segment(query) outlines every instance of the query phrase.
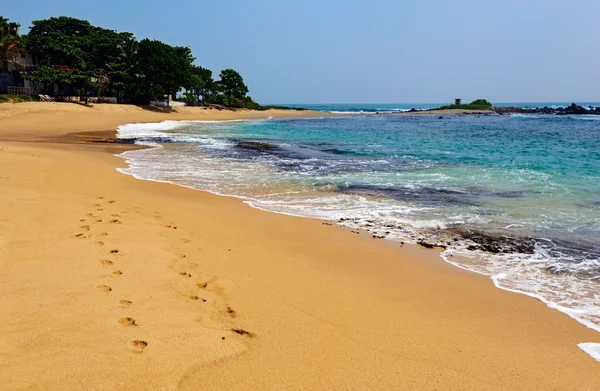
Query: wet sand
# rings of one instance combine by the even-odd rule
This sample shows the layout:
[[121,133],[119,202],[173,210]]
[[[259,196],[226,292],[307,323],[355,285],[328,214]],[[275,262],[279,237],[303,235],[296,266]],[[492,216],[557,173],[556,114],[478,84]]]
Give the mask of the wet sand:
[[600,365],[577,347],[580,342],[600,342],[600,335],[536,300],[495,288],[489,279],[444,264],[435,250],[397,245],[315,220],[278,215],[253,209],[238,200],[166,184],[143,181],[118,173],[115,168],[124,166],[124,161],[112,155],[132,146],[88,143],[90,139],[112,135],[117,124],[185,119],[224,119],[322,115],[308,112],[216,112],[191,108],[167,114],[129,106],[98,105],[90,109],[79,105],[41,104],[0,105],[0,374],[0,383],[5,390],[187,390],[264,389],[561,390],[597,390],[600,383]]

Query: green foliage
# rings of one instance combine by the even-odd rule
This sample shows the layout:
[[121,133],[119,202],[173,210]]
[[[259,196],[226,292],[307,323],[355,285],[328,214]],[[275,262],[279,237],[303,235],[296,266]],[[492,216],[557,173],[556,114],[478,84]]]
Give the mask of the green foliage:
[[0,95],[0,103],[15,103],[28,102],[35,101],[36,99],[30,96],[26,95],[11,95],[4,94]]
[[93,27],[89,22],[77,19],[62,16],[62,17],[33,21],[30,31],[26,38],[27,46],[28,51],[39,58],[41,64],[48,65],[60,65],[75,68],[82,68],[90,65],[92,58],[90,51],[93,44],[92,35]]
[[0,17],[0,71],[5,71],[8,69],[8,65],[14,65],[21,68],[23,66],[14,59],[23,53],[22,40],[18,33],[20,25],[17,23],[11,22],[6,18]]
[[478,99],[468,104],[452,105],[448,105],[440,107],[439,110],[449,110],[453,109],[468,110],[491,110],[493,106],[490,102],[484,99]]
[[189,48],[185,47],[173,47],[156,40],[143,39],[139,44],[136,63],[132,69],[134,76],[132,83],[130,92],[146,101],[157,98],[161,98],[166,94],[171,94],[175,95],[183,85],[187,84],[190,77],[192,67],[192,63],[194,59]]
[[25,79],[34,80],[42,82],[48,84],[74,84],[75,80],[72,72],[61,71],[51,66],[43,65],[38,67],[34,70],[28,74],[24,76]]
[[185,87],[188,91],[193,92],[196,96],[196,103],[200,105],[201,101],[204,104],[211,99],[215,92],[216,85],[212,77],[212,71],[203,67],[192,65],[191,72],[187,85]]
[[232,69],[226,69],[221,71],[220,76],[220,81],[217,82],[219,91],[222,92],[225,97],[225,101],[228,106],[236,107],[241,104],[249,91],[243,80],[242,76],[236,71]]
[[183,101],[189,106],[194,106],[198,104],[198,98],[193,91],[185,91],[183,95]]
[[[147,103],[154,99],[160,100],[166,95],[175,96],[183,87],[186,91],[184,100],[189,104],[216,104],[239,108],[263,109],[247,95],[249,90],[240,74],[231,68],[220,72],[220,80],[214,81],[211,70],[193,64],[194,58],[189,47],[172,46],[156,40],[144,39],[139,41],[130,33],[114,31],[97,27],[84,20],[62,16],[33,21],[30,32],[23,40],[28,52],[39,59],[40,66],[25,76],[25,78],[41,82],[49,87],[56,84],[67,93],[77,92],[84,99],[94,90],[99,94],[112,94],[122,101],[137,103]],[[8,20],[0,17],[0,26],[8,25]]]
[[470,105],[475,106],[489,107],[490,109],[492,106],[492,104],[488,101],[485,99],[478,99],[470,103]]

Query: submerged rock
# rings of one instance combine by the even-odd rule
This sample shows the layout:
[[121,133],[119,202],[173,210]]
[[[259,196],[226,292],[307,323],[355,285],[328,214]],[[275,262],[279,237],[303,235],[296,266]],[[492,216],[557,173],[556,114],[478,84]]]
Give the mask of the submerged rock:
[[420,240],[416,242],[418,243],[417,244],[421,246],[429,249],[438,248],[446,249],[447,247],[446,245],[440,244],[434,244],[423,241],[425,240]]
[[139,139],[137,138],[107,138],[109,139],[104,139],[96,141],[94,142],[101,143],[122,144],[135,144],[135,142]]
[[502,253],[512,253],[533,254],[535,249],[535,240],[531,238],[523,237],[524,238],[503,236],[495,236],[488,234],[477,232],[466,232],[461,234],[462,238],[472,241],[475,244],[467,246],[467,249],[472,251],[479,250],[495,254]]
[[243,142],[238,142],[235,146],[236,148],[253,150],[260,151],[269,151],[276,150],[279,148],[276,146],[271,144],[259,142],[251,141],[241,141]]

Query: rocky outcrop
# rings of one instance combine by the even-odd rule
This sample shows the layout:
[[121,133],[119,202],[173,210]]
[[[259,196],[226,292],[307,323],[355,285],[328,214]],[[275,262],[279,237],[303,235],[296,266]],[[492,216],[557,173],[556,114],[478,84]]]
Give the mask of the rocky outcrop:
[[473,243],[466,248],[471,251],[478,250],[496,254],[501,253],[512,253],[533,254],[535,249],[535,241],[531,238],[521,237],[495,236],[479,232],[466,232],[462,234],[462,239],[470,240]]
[[561,115],[600,115],[600,107],[591,107],[587,108],[573,103],[567,107],[552,108],[547,106],[539,108],[508,107],[494,107],[493,110],[499,114],[510,114],[514,113],[529,114],[538,114]]
[[243,142],[238,142],[235,146],[236,148],[252,150],[263,152],[272,151],[278,149],[278,147],[274,145],[260,142],[250,141],[241,141]]

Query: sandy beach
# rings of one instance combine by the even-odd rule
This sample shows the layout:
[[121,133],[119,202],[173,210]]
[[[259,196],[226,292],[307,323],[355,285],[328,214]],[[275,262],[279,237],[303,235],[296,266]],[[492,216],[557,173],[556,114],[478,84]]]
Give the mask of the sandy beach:
[[25,103],[0,105],[0,382],[2,390],[539,390],[598,390],[600,382],[600,364],[577,347],[578,342],[600,342],[599,334],[537,300],[495,288],[490,279],[444,264],[436,251],[379,240],[319,221],[280,215],[253,209],[239,200],[166,184],[138,180],[116,171],[126,163],[114,155],[132,146],[99,144],[89,141],[112,136],[118,124],[175,120],[213,120],[327,115],[309,111],[220,111],[189,107],[172,111],[117,105],[96,105],[90,108],[74,104]]

